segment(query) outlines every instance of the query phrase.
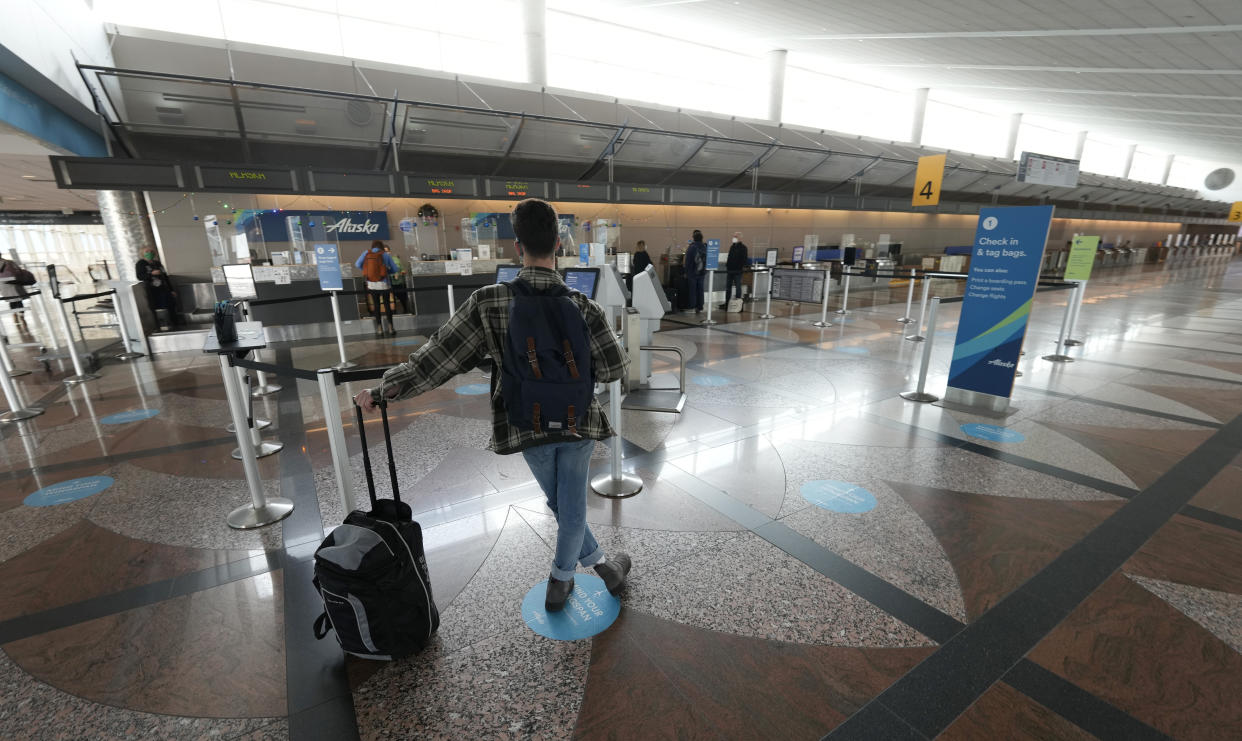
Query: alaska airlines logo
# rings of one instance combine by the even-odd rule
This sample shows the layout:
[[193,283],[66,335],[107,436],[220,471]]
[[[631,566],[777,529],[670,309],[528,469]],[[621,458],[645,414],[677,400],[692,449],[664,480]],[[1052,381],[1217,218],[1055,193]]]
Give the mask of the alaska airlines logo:
[[373,234],[377,233],[379,229],[379,223],[372,222],[369,218],[362,224],[354,223],[348,216],[326,226],[326,232]]
[[1007,362],[998,358],[987,362],[988,365],[996,366],[1011,369],[1015,367],[1015,363],[1011,362]]

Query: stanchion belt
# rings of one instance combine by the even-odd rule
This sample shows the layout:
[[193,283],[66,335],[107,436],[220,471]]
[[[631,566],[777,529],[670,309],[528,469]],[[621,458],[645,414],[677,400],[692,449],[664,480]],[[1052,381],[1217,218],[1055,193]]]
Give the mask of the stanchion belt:
[[358,381],[378,380],[393,366],[379,366],[381,367],[362,368],[347,370],[338,370],[334,371],[334,381],[336,385]]
[[317,381],[319,376],[316,372],[285,366],[279,366],[267,363],[233,357],[230,357],[230,363],[235,366],[280,375],[288,376],[311,381]]
[[338,295],[366,295],[367,291],[334,291],[298,296],[256,300],[252,300],[248,301],[249,305],[253,307],[276,304],[296,302],[301,301],[327,297],[334,293]]
[[72,303],[77,301],[106,296],[111,295],[115,295],[116,291],[114,290],[110,290],[108,291],[90,294],[79,295],[67,298],[58,298],[63,303]]

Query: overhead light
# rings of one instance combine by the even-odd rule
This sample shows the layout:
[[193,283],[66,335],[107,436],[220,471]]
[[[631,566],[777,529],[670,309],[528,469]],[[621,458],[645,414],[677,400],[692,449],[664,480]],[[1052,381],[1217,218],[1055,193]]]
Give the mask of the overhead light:
[[37,176],[35,175],[28,174],[20,176],[24,179],[32,180],[37,178]]

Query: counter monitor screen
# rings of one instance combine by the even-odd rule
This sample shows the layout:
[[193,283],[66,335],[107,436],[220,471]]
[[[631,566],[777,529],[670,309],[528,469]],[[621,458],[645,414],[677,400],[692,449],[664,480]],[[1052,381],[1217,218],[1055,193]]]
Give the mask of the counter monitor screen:
[[589,298],[594,299],[598,280],[598,268],[567,268],[565,272],[565,282],[570,289],[578,291],[584,294]]
[[765,265],[769,267],[776,267],[778,260],[778,248],[770,248],[766,250],[765,261]]
[[496,282],[499,283],[512,281],[517,278],[522,266],[504,265],[497,267],[497,275]]
[[257,292],[251,266],[247,264],[226,264],[222,266],[228,290],[231,298],[239,300],[257,299]]

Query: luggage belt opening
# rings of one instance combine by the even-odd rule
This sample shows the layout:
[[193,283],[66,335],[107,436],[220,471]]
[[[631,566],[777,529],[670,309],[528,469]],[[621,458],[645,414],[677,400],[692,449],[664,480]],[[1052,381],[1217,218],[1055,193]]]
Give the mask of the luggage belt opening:
[[684,353],[681,348],[674,346],[645,345],[640,347],[641,352],[669,352],[677,354],[679,361],[679,388],[675,389],[637,387],[629,389],[622,401],[622,408],[628,410],[671,413],[682,413],[686,400],[686,365]]

